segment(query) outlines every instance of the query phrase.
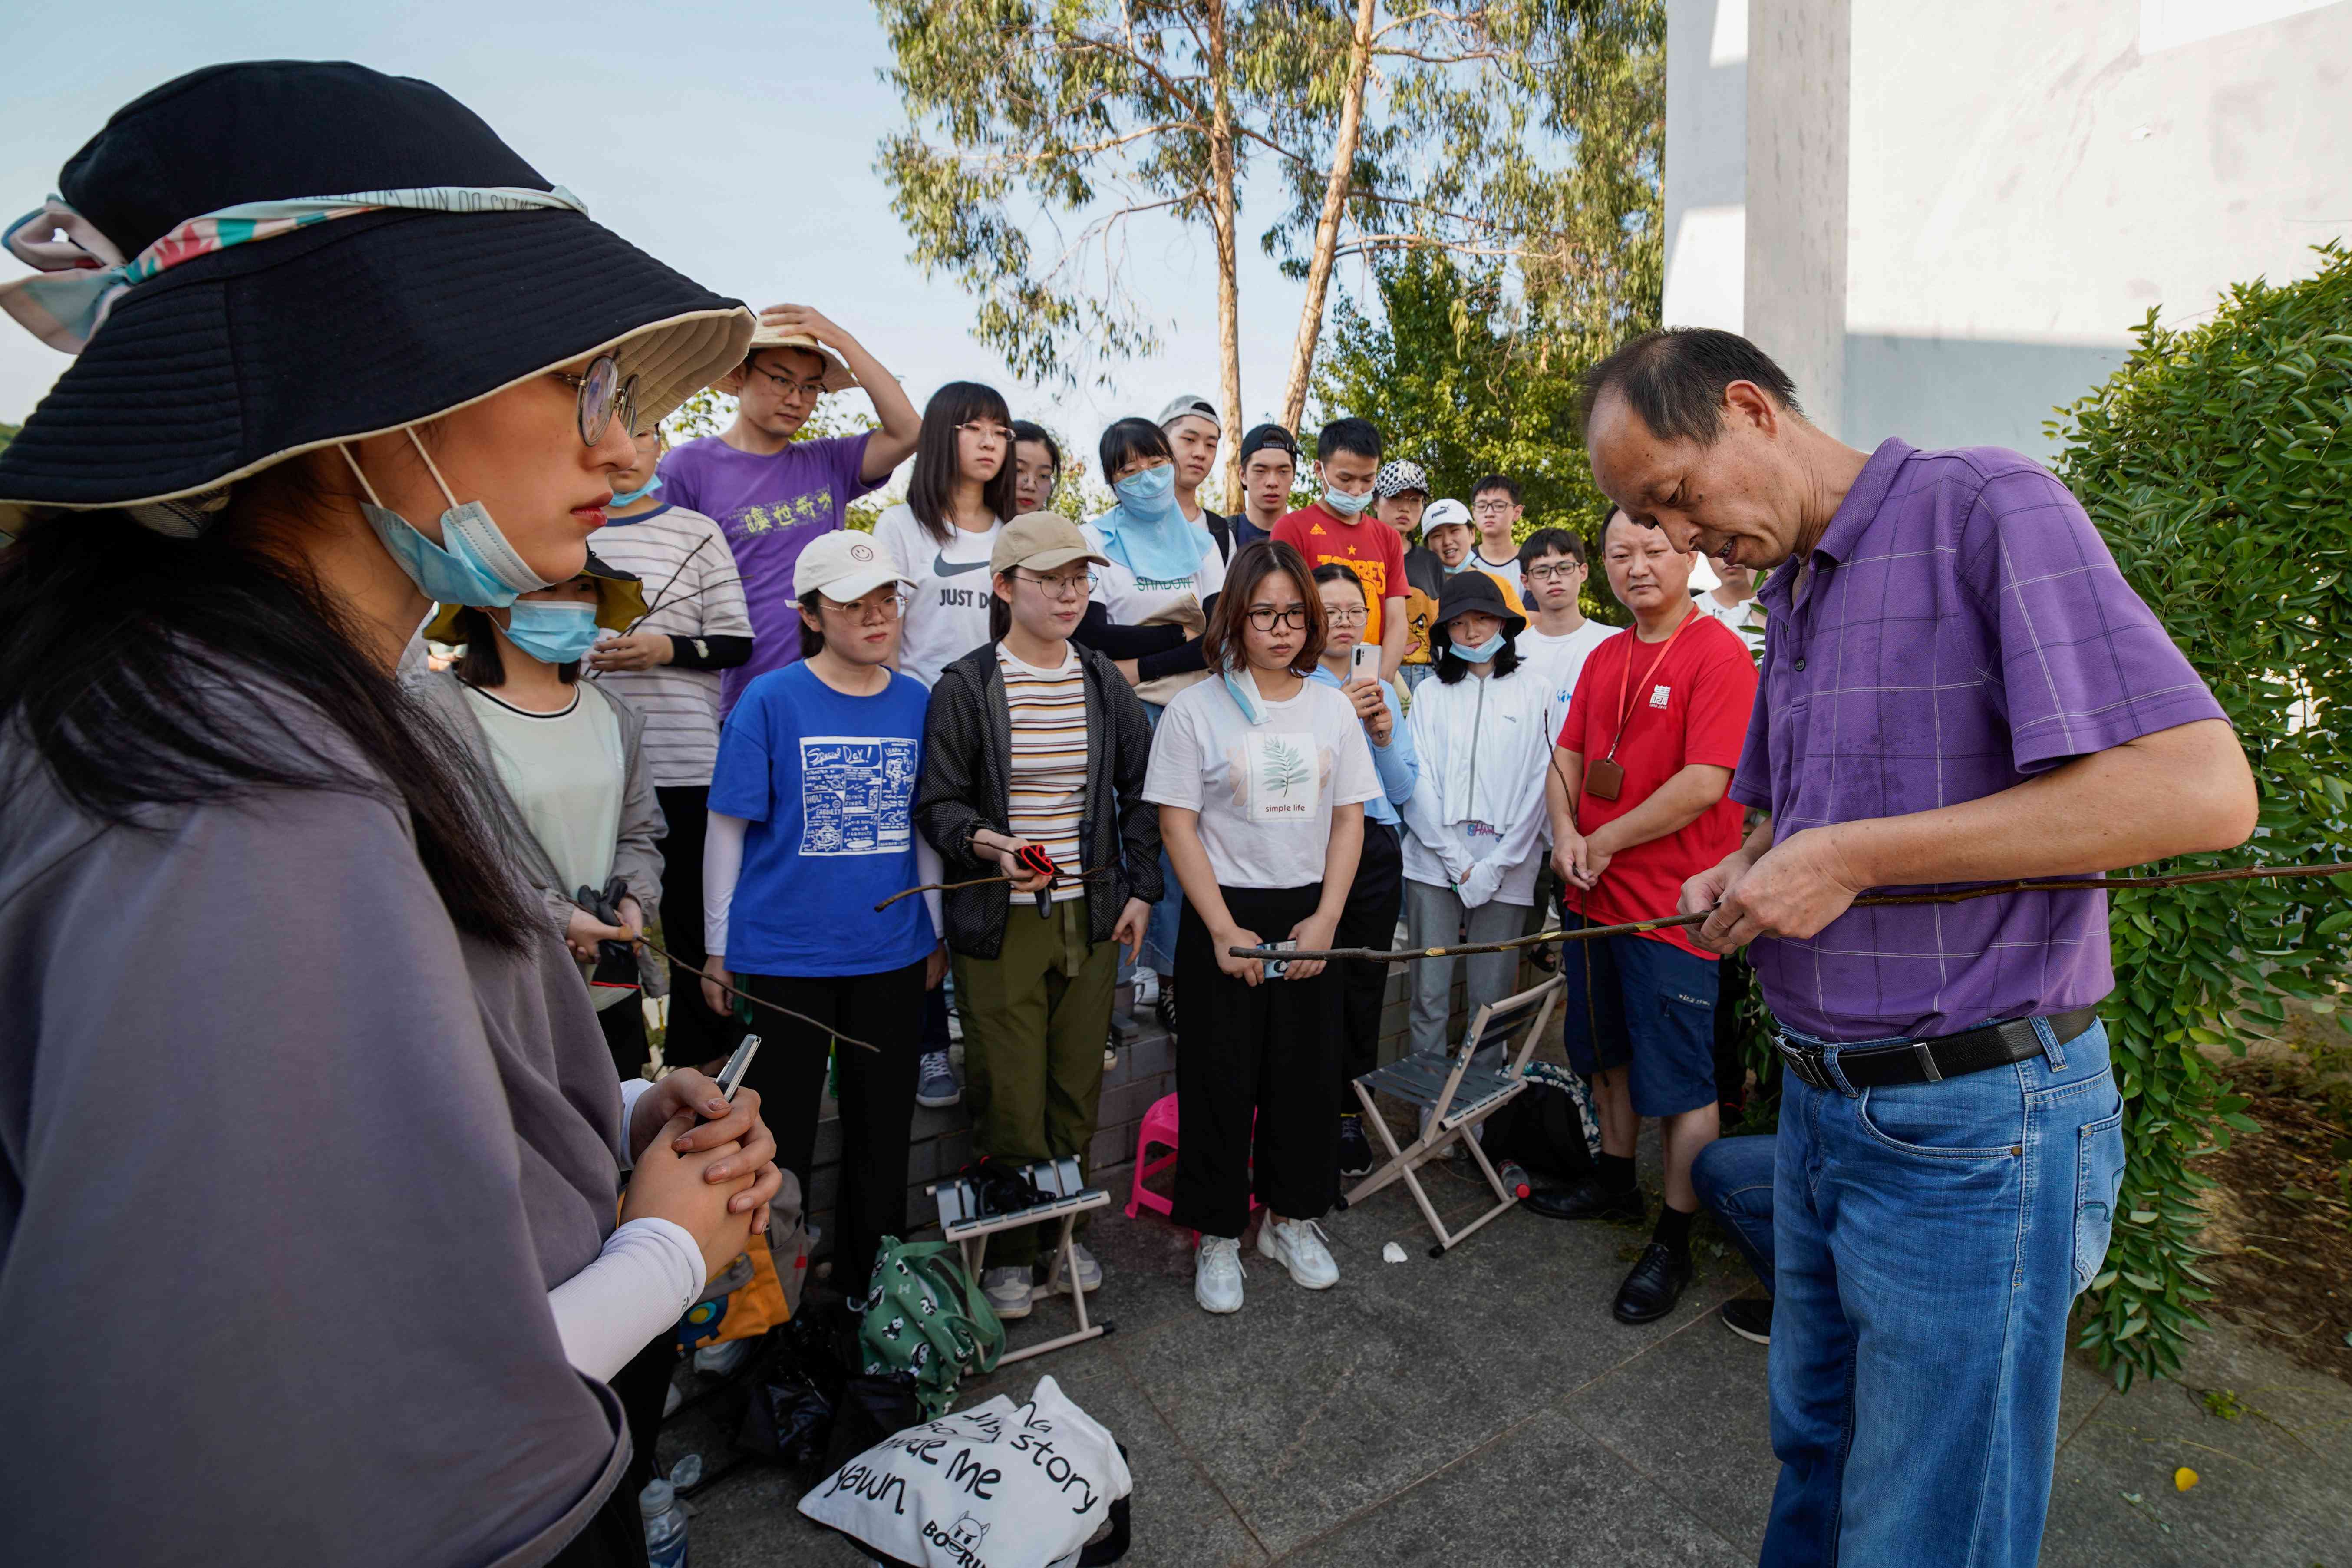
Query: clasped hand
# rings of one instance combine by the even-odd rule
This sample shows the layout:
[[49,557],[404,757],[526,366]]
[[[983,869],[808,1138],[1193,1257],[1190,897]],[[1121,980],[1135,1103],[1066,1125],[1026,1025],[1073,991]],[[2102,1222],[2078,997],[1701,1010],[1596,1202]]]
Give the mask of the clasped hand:
[[640,1097],[633,1108],[625,1137],[635,1164],[620,1218],[657,1217],[676,1222],[694,1237],[704,1256],[707,1278],[715,1278],[743,1247],[748,1236],[766,1231],[771,1200],[782,1187],[782,1174],[774,1163],[776,1142],[759,1114],[760,1095],[749,1087],[740,1087],[731,1104],[708,1075],[683,1068],[666,1076]]
[[1807,828],[1777,844],[1751,861],[1744,850],[1685,881],[1678,900],[1678,911],[1686,915],[1713,910],[1706,921],[1690,932],[1695,944],[1712,952],[1727,954],[1762,935],[1808,940],[1844,913],[1867,883],[1851,870],[1831,829]]

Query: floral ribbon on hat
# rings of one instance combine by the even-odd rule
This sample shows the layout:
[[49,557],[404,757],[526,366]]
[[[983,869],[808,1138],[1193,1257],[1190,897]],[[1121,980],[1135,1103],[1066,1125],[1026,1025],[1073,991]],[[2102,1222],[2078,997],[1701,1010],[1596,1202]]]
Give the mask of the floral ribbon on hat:
[[564,188],[437,186],[372,191],[237,204],[177,225],[128,262],[95,226],[56,195],[0,233],[0,245],[38,271],[34,276],[0,283],[0,308],[50,346],[68,353],[81,353],[122,292],[185,261],[253,241],[274,237],[331,220],[388,208],[463,214],[559,209],[587,215],[585,204]]

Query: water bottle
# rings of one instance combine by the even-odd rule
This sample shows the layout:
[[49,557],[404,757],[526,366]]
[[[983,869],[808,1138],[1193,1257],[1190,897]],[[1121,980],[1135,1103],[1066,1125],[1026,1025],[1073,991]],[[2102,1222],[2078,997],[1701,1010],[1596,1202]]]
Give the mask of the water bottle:
[[684,1568],[688,1561],[688,1516],[684,1505],[677,1500],[671,1481],[657,1478],[646,1487],[640,1496],[640,1507],[645,1524],[649,1568]]
[[1499,1166],[1497,1173],[1506,1191],[1517,1198],[1524,1199],[1531,1194],[1532,1183],[1528,1173],[1517,1162],[1507,1160]]

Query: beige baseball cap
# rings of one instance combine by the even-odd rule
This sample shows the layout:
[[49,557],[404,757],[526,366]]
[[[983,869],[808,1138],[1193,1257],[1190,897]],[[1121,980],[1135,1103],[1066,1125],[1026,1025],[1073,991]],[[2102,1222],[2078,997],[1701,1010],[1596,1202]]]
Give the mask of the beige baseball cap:
[[1034,511],[1015,518],[1004,527],[992,546],[989,569],[994,577],[1017,565],[1041,573],[1081,560],[1108,566],[1108,560],[1092,550],[1079,526],[1059,514],[1049,511]]
[[826,363],[821,382],[826,393],[836,393],[860,384],[844,361],[834,352],[807,333],[783,331],[770,326],[763,320],[756,329],[744,354],[746,361],[761,350],[785,348],[807,351],[816,354]]
[[845,529],[820,535],[804,548],[795,564],[793,585],[795,604],[805,605],[819,593],[839,605],[853,603],[887,584],[914,584],[899,569],[888,550],[866,532]]

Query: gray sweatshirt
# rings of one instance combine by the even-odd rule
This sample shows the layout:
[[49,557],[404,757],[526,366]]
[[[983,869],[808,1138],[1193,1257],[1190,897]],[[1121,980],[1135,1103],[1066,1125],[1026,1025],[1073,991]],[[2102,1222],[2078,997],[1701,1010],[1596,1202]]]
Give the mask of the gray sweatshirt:
[[[576,970],[555,935],[535,925],[526,954],[499,953],[457,935],[419,863],[405,814],[385,797],[278,790],[236,804],[154,810],[154,832],[105,827],[70,807],[14,736],[0,742],[0,1530],[11,1561],[96,1563],[537,1564],[568,1542],[619,1480],[629,1450],[616,1400],[566,1363],[547,1292],[593,1261],[614,1223],[621,1128],[618,1084]],[[338,731],[298,718],[323,751],[349,753]]]

